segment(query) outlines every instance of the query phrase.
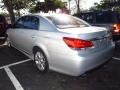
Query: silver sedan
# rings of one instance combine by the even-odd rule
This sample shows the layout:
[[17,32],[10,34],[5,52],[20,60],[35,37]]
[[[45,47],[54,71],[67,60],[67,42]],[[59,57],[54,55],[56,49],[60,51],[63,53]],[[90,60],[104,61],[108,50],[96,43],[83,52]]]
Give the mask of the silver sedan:
[[43,73],[44,73],[50,69],[58,72],[74,76],[78,76],[86,72],[87,71],[92,69],[102,64],[111,58],[115,46],[111,38],[111,36],[110,31],[105,28],[97,27],[92,26],[82,20],[72,16],[64,14],[54,14],[46,15],[34,14],[30,14],[32,15],[27,15],[22,17],[18,19],[12,27],[7,30],[8,39],[7,37],[8,46],[13,47],[20,51],[26,55],[30,58],[35,61],[36,65],[42,74]]

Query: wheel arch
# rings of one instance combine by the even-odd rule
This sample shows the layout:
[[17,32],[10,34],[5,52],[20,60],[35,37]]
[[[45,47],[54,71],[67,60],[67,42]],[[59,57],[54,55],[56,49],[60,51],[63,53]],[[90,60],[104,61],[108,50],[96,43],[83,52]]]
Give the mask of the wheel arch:
[[[35,53],[38,50],[38,51],[42,52],[46,59],[45,60],[46,61],[45,67],[46,67],[44,71],[41,71],[43,74],[46,73],[49,70],[49,61],[48,61],[48,55],[47,52],[44,50],[45,49],[39,46],[34,46],[32,50],[34,56],[35,55]],[[34,57],[35,58],[35,57]],[[34,60],[35,60],[35,59]]]
[[32,51],[33,55],[34,55],[37,50],[41,50],[45,55],[48,61],[48,64],[49,62],[48,58],[49,60],[49,56],[48,51],[44,46],[37,45],[33,47]]

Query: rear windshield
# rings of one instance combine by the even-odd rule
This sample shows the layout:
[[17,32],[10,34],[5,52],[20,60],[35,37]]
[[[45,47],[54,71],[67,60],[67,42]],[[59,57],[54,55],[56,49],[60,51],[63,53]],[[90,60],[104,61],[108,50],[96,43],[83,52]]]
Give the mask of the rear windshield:
[[70,28],[83,27],[87,27],[88,25],[88,24],[79,19],[69,15],[56,15],[52,16],[47,16],[47,18],[53,22],[58,28]]

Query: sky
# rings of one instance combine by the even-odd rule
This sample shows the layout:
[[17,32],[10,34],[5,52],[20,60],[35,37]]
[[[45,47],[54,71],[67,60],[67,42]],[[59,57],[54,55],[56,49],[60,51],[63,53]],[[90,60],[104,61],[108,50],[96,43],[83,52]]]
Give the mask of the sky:
[[[92,6],[93,6],[96,1],[98,3],[102,0],[82,0],[80,6],[81,4],[81,8],[84,9],[88,9]],[[71,5],[72,8],[75,8],[73,7],[77,4],[75,4],[75,0],[72,0],[70,5]],[[2,10],[0,7],[0,13],[3,12],[7,11],[6,10]],[[69,1],[67,0],[62,0],[65,1]],[[2,0],[0,0],[0,1],[1,1]],[[1,3],[0,2],[0,4],[1,4]]]
[[[97,2],[98,3],[102,0],[81,0],[80,5],[82,9],[88,9],[93,6],[95,5],[93,4]],[[70,5],[72,6],[70,7],[74,7],[76,4],[75,5],[75,0],[72,0]],[[67,0],[65,0],[65,1],[66,1]]]
[[[100,3],[101,0],[81,0],[80,5],[80,9],[83,10],[87,10],[91,7],[94,6],[94,3]],[[70,6],[71,8],[71,14],[72,14],[76,13],[77,9],[76,10],[76,5],[75,0],[71,0]],[[69,0],[64,0],[67,1]]]
[[81,5],[83,9],[89,9],[92,5],[93,7],[95,2],[99,3],[101,0],[82,0]]

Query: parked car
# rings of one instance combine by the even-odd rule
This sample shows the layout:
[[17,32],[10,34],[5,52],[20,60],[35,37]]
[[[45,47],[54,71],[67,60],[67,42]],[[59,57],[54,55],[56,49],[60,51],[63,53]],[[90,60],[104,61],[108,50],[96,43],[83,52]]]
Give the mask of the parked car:
[[92,69],[104,63],[109,60],[112,56],[113,51],[115,46],[112,40],[108,29],[99,27],[92,26],[82,20],[72,16],[64,14],[54,14],[46,15],[34,14],[30,14],[32,15],[27,15],[22,17],[18,19],[14,25],[9,29],[7,31],[8,39],[7,37],[8,46],[11,46],[17,49],[26,55],[30,58],[35,61],[36,65],[41,72],[45,73],[49,69],[66,74],[74,76],[78,76],[86,72],[87,71]]
[[0,15],[0,37],[5,35],[5,33],[7,29],[8,24],[4,16],[2,15]]
[[75,14],[74,16],[76,16],[86,21],[92,25],[95,26],[99,26],[106,27],[110,29],[111,29],[111,30],[113,37],[114,42],[115,41],[120,40],[120,13],[113,11],[107,10],[109,11],[95,11],[83,12],[79,14]]

